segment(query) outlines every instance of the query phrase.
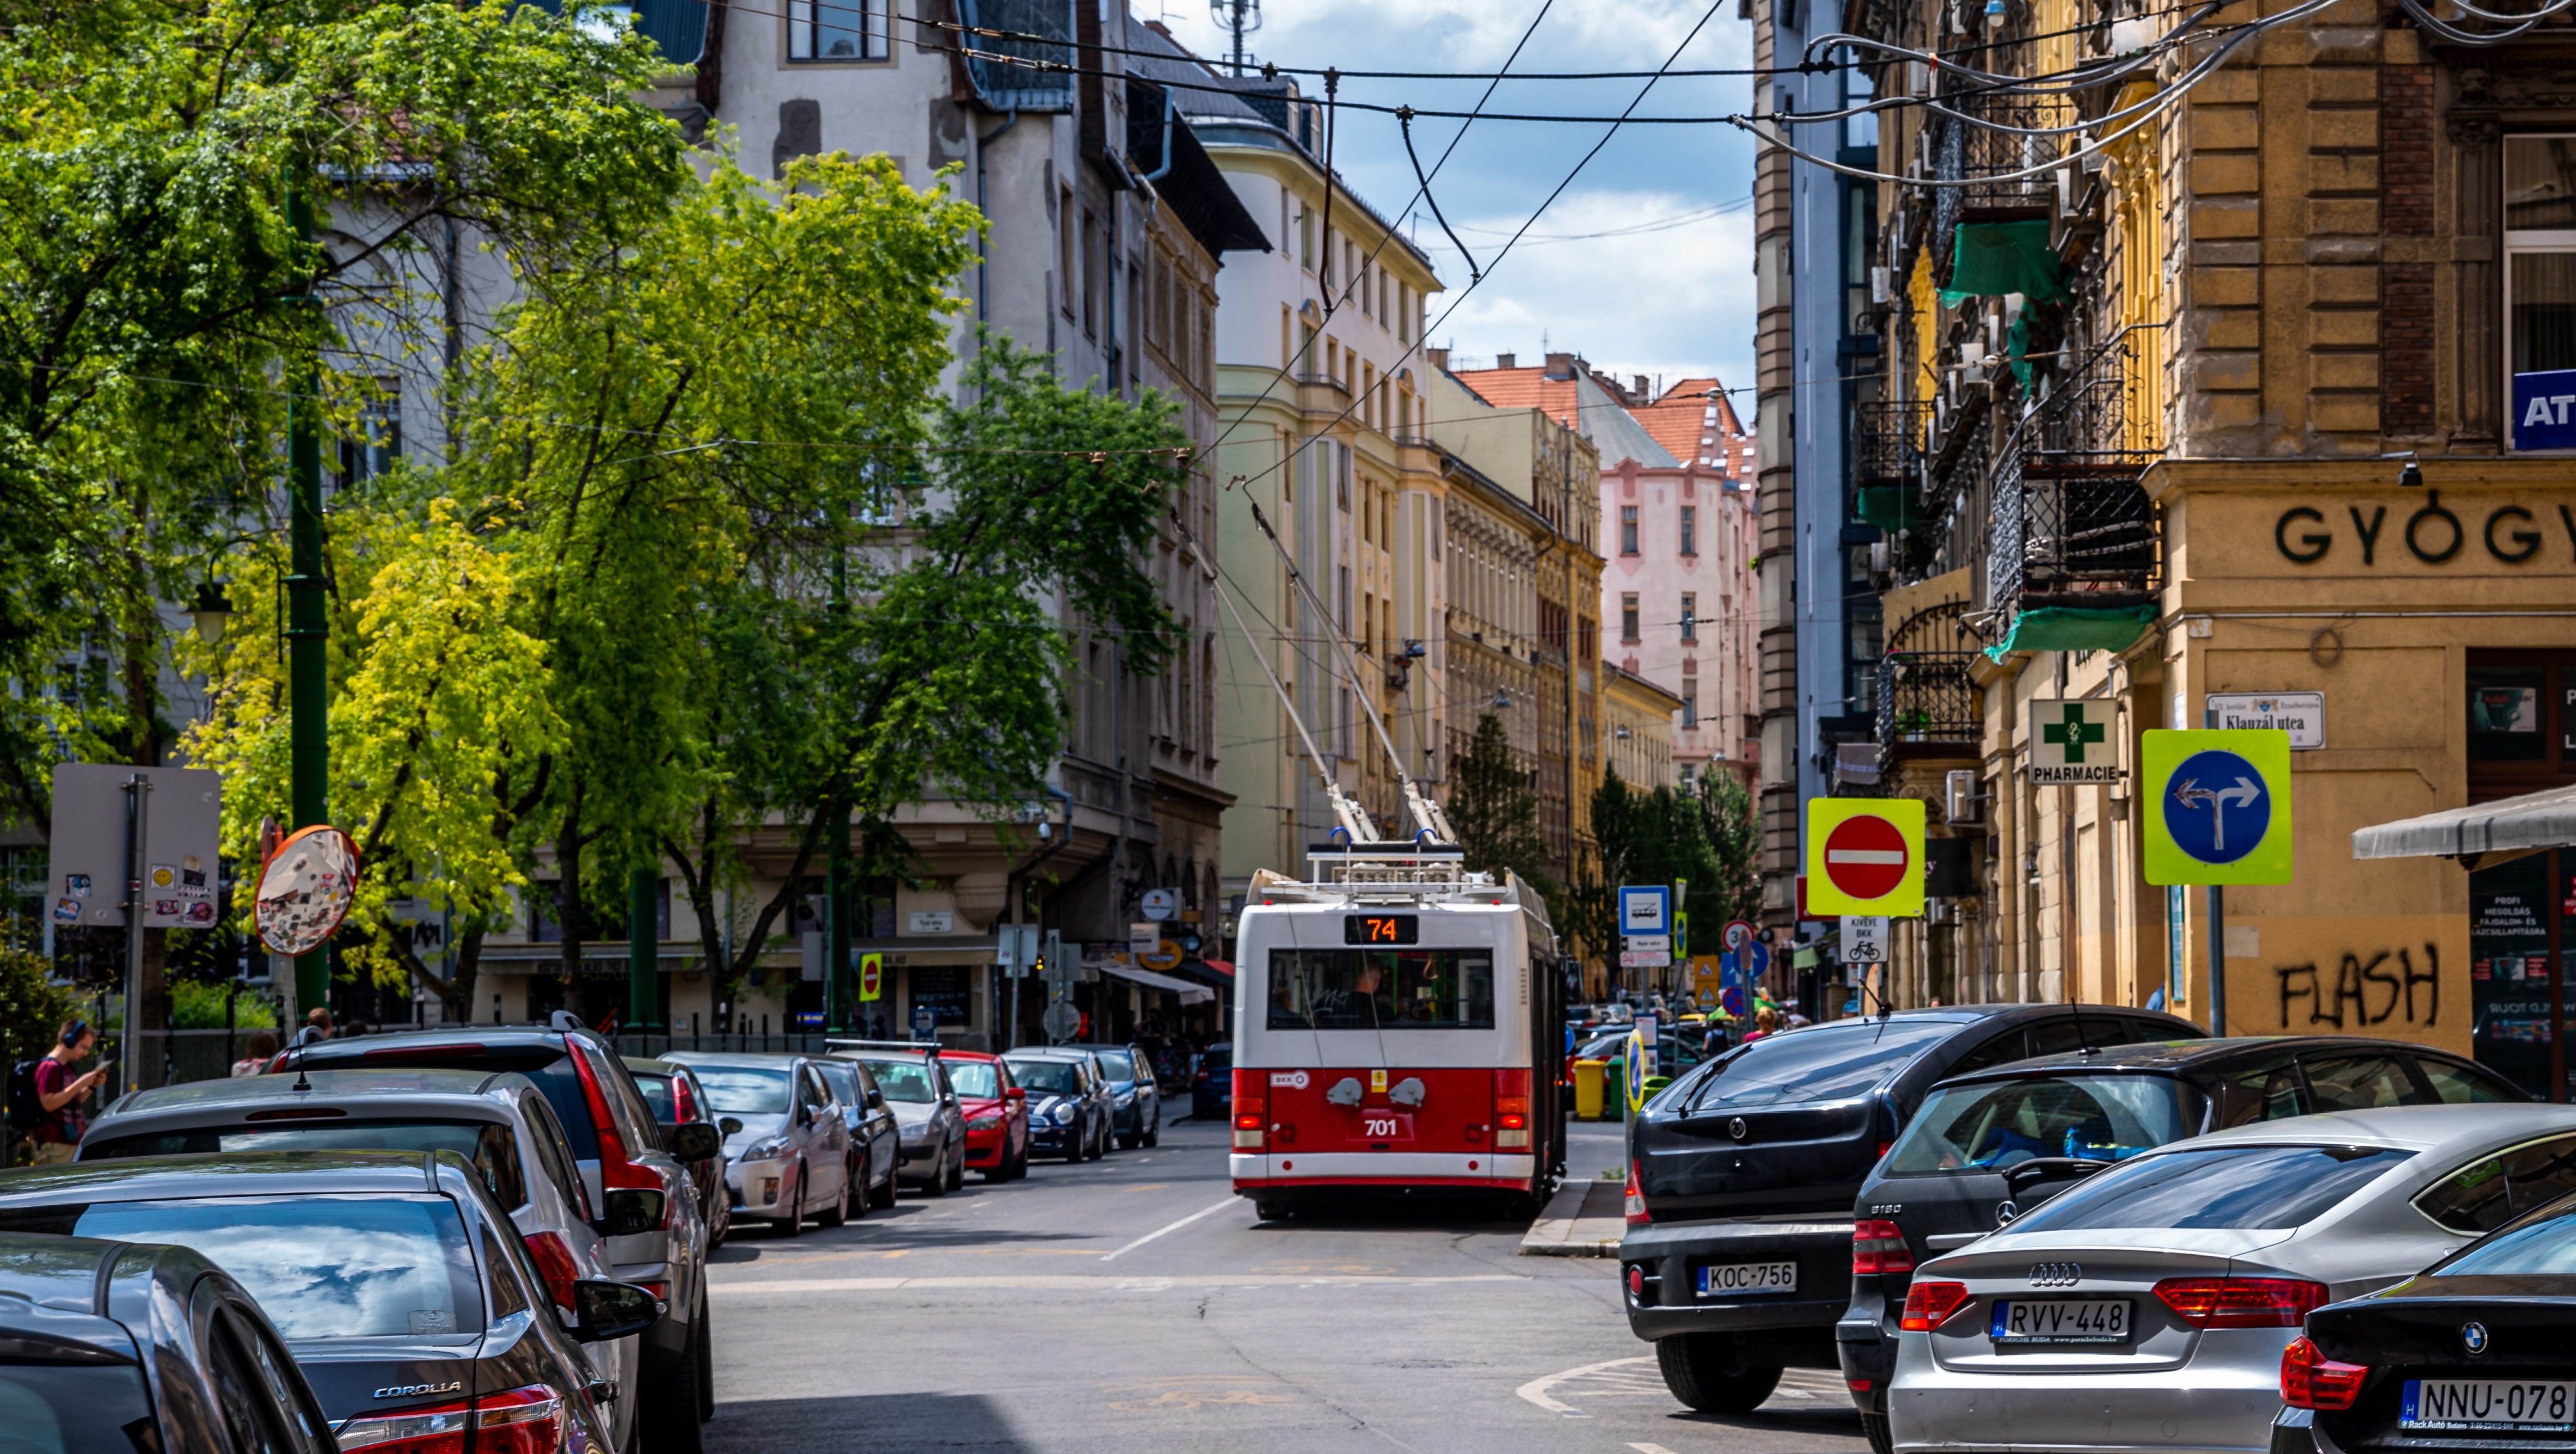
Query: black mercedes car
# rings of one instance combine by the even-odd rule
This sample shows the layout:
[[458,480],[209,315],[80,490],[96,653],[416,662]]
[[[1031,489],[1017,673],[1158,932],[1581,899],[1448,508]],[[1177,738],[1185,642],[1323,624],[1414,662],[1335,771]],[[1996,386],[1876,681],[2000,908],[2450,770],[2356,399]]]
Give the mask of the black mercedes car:
[[[2576,1439],[2576,1257],[2576,1195],[2513,1214],[2502,1226],[2393,1288],[2312,1311],[2280,1364],[2283,1408],[2273,1428],[2273,1454],[2426,1454],[2457,1450],[2566,1450]],[[2518,1200],[2510,1156],[2492,1185],[2461,1189],[2509,1214]]]
[[8,1410],[5,1444],[14,1451],[154,1451],[158,1454],[232,1454],[241,1448],[323,1454],[333,1448],[331,1422],[272,1325],[241,1286],[201,1255],[185,1248],[80,1238],[0,1233],[0,1406]]
[[574,1343],[640,1334],[662,1315],[662,1302],[641,1287],[605,1279],[574,1282],[575,1326],[566,1327],[530,1254],[472,1165],[451,1151],[430,1152],[251,1152],[78,1163],[0,1173],[0,1234],[43,1234],[189,1248],[220,1269],[256,1299],[317,1396],[343,1454],[381,1444],[415,1445],[435,1432],[475,1430],[474,1449],[529,1454],[616,1447],[603,1402],[640,1393],[592,1380]]
[[2392,1106],[2529,1100],[2519,1089],[2465,1057],[2396,1042],[2350,1037],[2241,1037],[2121,1045],[2048,1055],[1961,1074],[1936,1085],[1863,1184],[1855,1203],[1851,1303],[1834,1329],[1841,1368],[1874,1449],[1890,1454],[1886,1387],[1895,1370],[1899,1325],[1916,1263],[1977,1240],[2089,1175],[2152,1148],[2221,1128],[2308,1114]]
[[1682,1403],[1705,1412],[1744,1414],[1768,1397],[1785,1367],[1836,1368],[1835,1327],[1850,1301],[1855,1195],[1933,1083],[1960,1072],[2063,1050],[2197,1036],[2190,1022],[2152,1011],[2043,1004],[1928,1009],[1838,1021],[1767,1036],[1705,1062],[1656,1094],[1629,1125],[1628,1228],[1619,1251],[1631,1332],[1654,1343],[1665,1383]]

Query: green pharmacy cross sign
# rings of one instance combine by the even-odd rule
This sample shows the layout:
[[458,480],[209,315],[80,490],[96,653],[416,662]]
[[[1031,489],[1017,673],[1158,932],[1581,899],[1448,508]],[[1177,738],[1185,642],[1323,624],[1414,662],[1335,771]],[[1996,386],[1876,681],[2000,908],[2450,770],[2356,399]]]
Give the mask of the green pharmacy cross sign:
[[2030,778],[2034,785],[2074,785],[2118,782],[2123,778],[2116,728],[2116,703],[2106,699],[2034,699],[2030,704]]

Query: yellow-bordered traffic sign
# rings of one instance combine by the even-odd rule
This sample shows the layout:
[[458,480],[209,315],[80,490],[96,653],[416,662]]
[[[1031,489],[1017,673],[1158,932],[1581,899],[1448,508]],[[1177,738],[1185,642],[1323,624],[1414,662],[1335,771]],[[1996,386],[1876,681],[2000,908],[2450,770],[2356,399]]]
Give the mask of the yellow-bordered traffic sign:
[[2180,729],[2142,733],[2140,793],[2145,805],[2142,863],[2145,878],[2151,885],[2253,885],[2290,883],[2292,875],[2291,747],[2288,732],[2275,729]]
[[1925,804],[1919,799],[1818,798],[1808,800],[1806,865],[1808,913],[1818,917],[1845,915],[1919,917],[1924,909]]
[[884,962],[882,954],[868,953],[861,956],[860,969],[859,999],[863,1002],[871,1002],[882,998]]

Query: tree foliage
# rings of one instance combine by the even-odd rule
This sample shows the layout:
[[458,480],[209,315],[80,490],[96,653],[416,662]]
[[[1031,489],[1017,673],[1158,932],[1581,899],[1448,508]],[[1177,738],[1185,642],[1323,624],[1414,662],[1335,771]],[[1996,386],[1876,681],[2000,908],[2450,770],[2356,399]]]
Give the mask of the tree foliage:
[[1735,775],[1722,771],[1704,775],[1697,792],[1662,784],[1642,792],[1628,785],[1612,769],[1594,793],[1591,806],[1600,877],[1580,885],[1570,917],[1577,935],[1596,956],[1609,961],[1620,948],[1614,891],[1622,885],[1684,884],[1686,896],[1675,907],[1687,911],[1694,938],[1693,952],[1713,952],[1714,935],[1728,920],[1753,917],[1759,912],[1758,841],[1749,795]]
[[1458,755],[1453,765],[1453,787],[1444,807],[1471,869],[1498,872],[1507,869],[1553,901],[1560,889],[1549,869],[1549,851],[1539,824],[1537,795],[1497,713],[1482,713],[1467,751]]

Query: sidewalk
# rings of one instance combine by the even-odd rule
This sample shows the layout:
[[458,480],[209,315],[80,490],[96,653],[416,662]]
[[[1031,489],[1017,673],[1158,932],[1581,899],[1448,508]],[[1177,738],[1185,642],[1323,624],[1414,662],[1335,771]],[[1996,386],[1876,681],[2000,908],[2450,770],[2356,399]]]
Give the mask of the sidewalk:
[[1600,1258],[1614,1257],[1624,1230],[1624,1183],[1616,1181],[1573,1182],[1561,1187],[1521,1241],[1519,1255]]

